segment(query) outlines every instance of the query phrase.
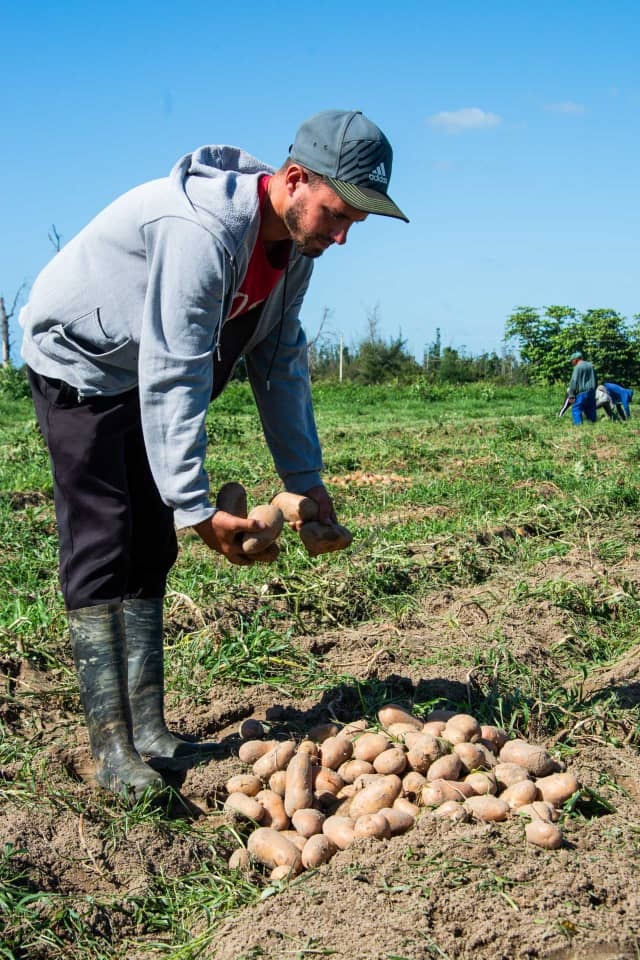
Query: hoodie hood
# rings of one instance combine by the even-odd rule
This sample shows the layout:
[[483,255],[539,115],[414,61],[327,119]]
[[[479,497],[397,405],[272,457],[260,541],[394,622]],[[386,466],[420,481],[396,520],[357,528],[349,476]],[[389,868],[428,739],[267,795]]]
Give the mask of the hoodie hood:
[[205,145],[179,159],[172,169],[169,178],[182,194],[201,224],[219,237],[232,257],[236,256],[240,247],[247,242],[247,230],[257,226],[257,181],[260,175],[275,173],[273,168],[240,148],[221,145]]

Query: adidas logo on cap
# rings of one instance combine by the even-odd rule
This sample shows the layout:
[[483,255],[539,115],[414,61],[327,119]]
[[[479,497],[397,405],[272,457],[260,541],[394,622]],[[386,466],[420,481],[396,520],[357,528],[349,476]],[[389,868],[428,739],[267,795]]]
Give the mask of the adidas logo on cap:
[[388,178],[385,167],[384,162],[380,162],[376,167],[369,175],[369,180],[379,183],[388,184]]
[[389,179],[387,175],[387,171],[385,169],[384,163],[379,163],[377,167],[369,173],[369,180],[373,180],[374,183],[384,183],[385,187],[389,182]]

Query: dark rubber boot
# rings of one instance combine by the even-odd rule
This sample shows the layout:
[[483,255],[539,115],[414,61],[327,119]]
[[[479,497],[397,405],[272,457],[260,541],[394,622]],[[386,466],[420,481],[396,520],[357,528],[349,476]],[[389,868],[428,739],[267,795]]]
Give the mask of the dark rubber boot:
[[225,754],[224,748],[216,742],[198,743],[168,731],[164,716],[163,615],[163,598],[151,599],[129,599],[124,601],[124,611],[128,664],[128,680],[129,700],[132,714],[134,743],[139,753],[149,758],[149,765],[159,770],[182,771]]
[[128,799],[137,800],[146,789],[160,790],[166,786],[162,777],[142,760],[133,745],[131,719],[127,690],[127,673],[122,603],[113,602],[67,612],[72,650],[79,681],[80,694],[89,734],[91,753],[96,765],[96,779],[101,786]]

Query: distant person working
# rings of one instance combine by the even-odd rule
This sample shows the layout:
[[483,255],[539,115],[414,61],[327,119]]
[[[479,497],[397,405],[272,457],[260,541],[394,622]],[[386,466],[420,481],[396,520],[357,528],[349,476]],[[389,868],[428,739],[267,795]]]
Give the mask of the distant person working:
[[570,356],[570,361],[574,368],[567,392],[569,397],[576,397],[571,407],[573,423],[578,426],[582,424],[583,413],[590,422],[596,422],[596,389],[597,379],[595,370],[593,365],[584,359],[581,351],[576,351]]
[[611,398],[612,403],[614,404],[620,419],[626,420],[630,419],[630,409],[629,405],[633,397],[634,391],[612,382],[604,382],[604,386]]

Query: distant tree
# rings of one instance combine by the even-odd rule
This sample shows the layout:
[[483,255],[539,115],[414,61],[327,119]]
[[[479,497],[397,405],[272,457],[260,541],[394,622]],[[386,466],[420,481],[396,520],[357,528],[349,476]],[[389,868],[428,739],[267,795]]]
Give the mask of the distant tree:
[[441,338],[441,332],[438,326],[434,341],[427,346],[424,352],[424,367],[425,373],[429,378],[437,379],[440,365],[442,351]]
[[638,324],[632,326],[628,325],[623,317],[612,309],[590,309],[583,315],[581,325],[583,339],[582,348],[587,356],[593,361],[601,381],[608,380],[626,382],[637,382],[640,374],[640,342]]
[[11,366],[11,348],[9,322],[16,310],[26,284],[22,283],[14,297],[12,305],[8,313],[6,309],[4,298],[0,295],[0,338],[2,346],[2,366],[6,368]]
[[521,358],[533,382],[552,383],[566,380],[570,373],[568,358],[574,350],[582,350],[587,358],[593,361],[600,380],[612,378],[625,382],[636,382],[640,374],[640,325],[636,316],[636,323],[630,326],[622,316],[612,309],[592,309],[582,313],[567,306],[548,306],[542,314],[534,307],[518,307],[507,320],[505,328],[505,342],[514,339],[518,342]]
[[562,335],[566,325],[575,321],[577,314],[575,309],[565,306],[548,306],[542,316],[537,309],[529,306],[517,307],[507,320],[505,330],[505,342],[514,339],[519,342],[519,350],[522,361],[529,367],[531,379],[536,382],[554,382],[563,378],[566,373],[567,356]]
[[395,379],[410,380],[419,373],[420,368],[414,357],[407,351],[406,342],[401,336],[387,340],[380,336],[379,331],[380,321],[378,305],[368,311],[367,320],[368,334],[355,351],[345,372],[346,378],[360,383],[373,384]]

